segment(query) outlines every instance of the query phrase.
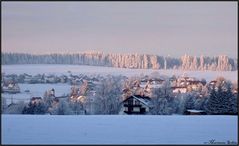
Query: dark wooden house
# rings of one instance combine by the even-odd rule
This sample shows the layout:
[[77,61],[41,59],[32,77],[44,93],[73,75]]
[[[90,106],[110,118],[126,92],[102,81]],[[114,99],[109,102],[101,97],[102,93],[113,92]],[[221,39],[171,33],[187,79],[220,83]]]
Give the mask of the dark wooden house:
[[121,103],[122,107],[121,112],[123,114],[149,114],[150,108],[152,107],[150,98],[145,96],[136,95],[132,95],[134,96],[131,96],[126,99]]

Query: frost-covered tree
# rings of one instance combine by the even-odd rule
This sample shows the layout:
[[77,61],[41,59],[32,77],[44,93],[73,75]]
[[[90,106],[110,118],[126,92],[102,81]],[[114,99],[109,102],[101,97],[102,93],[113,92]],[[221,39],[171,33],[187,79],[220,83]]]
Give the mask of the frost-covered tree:
[[96,93],[94,103],[95,101],[95,108],[96,114],[118,114],[119,110],[119,105],[122,100],[121,97],[121,93],[122,85],[120,77],[110,76],[107,78],[102,80],[100,84],[96,89]]
[[199,70],[204,70],[204,56],[201,55],[200,57],[200,61]]
[[22,111],[22,114],[45,114],[47,111],[47,109],[44,103],[45,102],[39,101],[41,102],[34,102],[31,100],[28,105],[25,106]]
[[205,103],[206,99],[206,97],[204,98],[197,98],[194,103],[194,108],[197,110],[204,110]]
[[49,110],[50,114],[55,115],[68,115],[75,114],[73,110],[71,108],[69,104],[69,102],[68,102],[64,99],[58,100],[60,99],[55,99],[52,106]]
[[88,82],[86,79],[80,87],[79,90],[80,95],[84,95],[85,96],[86,95],[89,88],[88,85],[89,87]]
[[22,111],[26,105],[27,104],[22,101],[20,101],[16,103],[12,103],[6,107],[4,109],[3,113],[6,114],[22,114]]
[[165,64],[167,64],[167,69],[180,68],[186,70],[207,70],[205,69],[214,70],[237,70],[237,59],[232,59],[227,56],[223,55],[216,57],[212,57],[200,56],[200,58],[194,56],[185,55],[180,58],[175,58],[169,57],[165,60],[163,56],[152,55],[146,54],[107,54],[100,52],[81,52],[83,53],[61,54],[52,53],[54,54],[35,55],[20,53],[2,53],[1,56],[2,64],[76,64],[85,65],[106,66],[126,68],[142,68],[146,69],[150,68],[155,69],[161,69],[165,67]]
[[167,115],[171,114],[169,110],[168,102],[166,98],[161,98],[157,97],[153,99],[152,98],[153,108],[151,111],[152,114],[163,115]]
[[194,94],[196,93],[192,94],[194,92],[192,92],[188,94],[185,94],[185,98],[184,96],[185,100],[185,108],[188,109],[194,109],[195,107],[195,105],[194,104],[196,99],[195,98],[196,95]]
[[233,94],[231,90],[231,84],[219,84],[219,86],[217,86],[217,90],[216,91],[214,87],[213,90],[211,90],[209,98],[206,104],[205,110],[206,108],[207,113],[212,114],[236,114],[237,112],[237,98]]
[[2,99],[1,104],[2,102],[2,109],[1,110],[3,114],[4,111],[7,107],[7,102],[5,97],[0,98]]
[[[198,64],[197,57],[195,55],[194,57],[190,67],[190,70],[197,70],[198,68]],[[191,60],[192,60],[192,59],[191,58]]]
[[58,115],[67,115],[72,114],[72,109],[70,108],[69,103],[64,100],[60,100],[59,105],[57,109],[58,109]]
[[172,92],[169,87],[168,89],[168,85],[169,84],[165,83],[162,88],[157,88],[153,90],[153,97],[151,99],[153,107],[151,110],[151,113],[154,114],[165,115],[169,115],[175,112],[174,98],[172,96]]
[[50,90],[49,91],[45,91],[44,95],[43,96],[43,100],[45,104],[46,108],[49,108],[51,105],[53,101],[53,98],[55,98],[51,95]]
[[165,79],[160,89],[162,93],[162,95],[163,93],[165,97],[172,97],[172,90],[171,85],[169,79]]
[[177,94],[174,99],[176,109],[175,112],[177,114],[184,114],[184,113],[186,109],[186,102],[184,101],[186,101],[183,94]]
[[155,55],[151,56],[150,57],[150,62],[153,70],[154,69],[159,69],[160,67],[160,66],[158,62],[157,56]]

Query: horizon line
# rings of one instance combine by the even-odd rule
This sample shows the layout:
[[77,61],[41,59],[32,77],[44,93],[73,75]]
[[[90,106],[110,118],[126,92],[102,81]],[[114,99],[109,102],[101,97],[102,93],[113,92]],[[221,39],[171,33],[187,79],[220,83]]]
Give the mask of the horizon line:
[[59,52],[43,53],[36,53],[32,52],[34,53],[24,52],[1,52],[1,54],[7,53],[10,54],[21,54],[34,55],[38,56],[36,55],[51,55],[56,54],[65,55],[70,54],[68,55],[79,54],[91,54],[89,53],[95,54],[93,53],[98,54],[115,54],[130,55],[153,55],[165,57],[175,58],[179,58],[186,55],[186,56],[197,57],[202,57],[200,56],[209,57],[213,57],[226,56],[230,58],[237,59],[239,58],[235,57],[229,56],[225,54],[216,55],[212,56],[207,56],[203,54],[199,55],[191,55],[187,53],[184,54],[179,56],[180,57],[176,57],[169,54],[167,55],[161,55],[146,53],[118,53],[114,52],[114,53],[113,52],[101,51],[89,50],[91,51],[83,51],[71,52],[73,51],[69,52]]

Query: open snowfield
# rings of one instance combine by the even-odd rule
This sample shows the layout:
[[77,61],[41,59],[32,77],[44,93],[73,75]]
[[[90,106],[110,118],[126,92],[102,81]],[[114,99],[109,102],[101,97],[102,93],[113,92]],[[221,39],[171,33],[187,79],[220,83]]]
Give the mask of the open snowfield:
[[210,141],[214,140],[214,142],[221,142],[227,144],[228,141],[234,144],[238,142],[237,139],[238,134],[237,131],[237,116],[182,116],[178,115],[172,116],[136,116],[103,115],[78,116],[62,115],[64,116],[56,115],[2,115],[2,144],[203,144],[210,143]]
[[45,73],[46,74],[54,74],[58,75],[65,74],[65,75],[69,74],[68,71],[71,71],[73,75],[74,74],[80,74],[80,73],[89,75],[98,74],[106,75],[107,74],[120,75],[130,76],[139,75],[141,74],[148,75],[154,72],[158,72],[162,75],[172,76],[173,75],[179,76],[184,74],[189,76],[198,78],[199,79],[204,78],[208,81],[210,81],[214,79],[219,76],[222,76],[229,80],[233,81],[237,81],[237,71],[194,71],[172,70],[164,70],[142,69],[131,69],[121,68],[105,67],[97,66],[75,65],[59,65],[53,64],[55,65],[43,64],[27,64],[25,65],[2,65],[2,72],[4,72],[7,74],[20,74],[27,73],[33,75],[35,75],[39,73],[41,74]]

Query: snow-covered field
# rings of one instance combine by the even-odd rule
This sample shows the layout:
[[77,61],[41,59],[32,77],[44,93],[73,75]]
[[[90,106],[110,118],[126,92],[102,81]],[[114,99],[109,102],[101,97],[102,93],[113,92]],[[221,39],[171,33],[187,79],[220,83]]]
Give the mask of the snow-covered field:
[[172,116],[126,116],[128,115],[120,116],[106,115],[102,116],[98,115],[71,116],[49,115],[2,115],[2,144],[203,144],[210,143],[210,141],[218,142],[227,144],[229,142],[236,144],[238,135],[237,128],[237,116],[182,116],[178,115]]
[[[21,93],[14,94],[2,93],[1,92],[1,97],[5,97],[7,100],[7,104],[10,104],[11,102],[11,98],[13,98],[13,101],[16,102],[22,100],[26,102],[29,102],[29,99],[32,97],[43,97],[45,91],[50,90],[53,88],[55,89],[55,94],[58,98],[58,96],[66,95],[70,93],[71,85],[67,84],[58,83],[56,84],[19,84],[20,89]],[[30,90],[30,92],[23,92],[26,90]]]
[[58,75],[65,74],[65,75],[69,74],[68,71],[71,71],[73,75],[74,74],[81,74],[79,73],[86,74],[103,74],[103,75],[107,74],[120,75],[118,74],[129,76],[139,75],[141,74],[148,75],[154,72],[157,72],[161,74],[161,75],[165,75],[169,76],[176,75],[176,76],[185,74],[186,75],[198,78],[199,79],[204,78],[208,81],[210,81],[214,79],[219,76],[221,76],[225,77],[225,78],[233,81],[237,81],[237,71],[194,71],[172,70],[164,70],[142,69],[131,69],[121,68],[105,67],[97,66],[75,65],[59,65],[53,64],[55,65],[43,64],[27,64],[25,65],[2,65],[2,72],[4,72],[7,74],[14,74],[12,73],[18,74],[29,73],[27,74],[35,75],[39,73],[41,74],[45,73],[46,74],[54,74]]
[[[65,115],[64,116],[56,115],[2,115],[2,143],[5,144],[204,144],[212,142],[221,142],[227,144],[228,141],[237,143],[237,127],[237,116],[184,116],[180,115],[168,116],[134,116],[106,115],[102,116],[92,115],[77,116]],[[80,74],[80,73],[89,75],[98,74],[104,75],[109,74],[130,76],[143,74],[148,76],[152,73],[157,72],[162,75],[172,76],[173,75],[179,76],[185,74],[199,79],[204,78],[208,81],[212,80],[219,76],[221,76],[233,81],[237,81],[237,71],[230,72],[206,71],[193,71],[171,70],[134,69],[128,69],[107,67],[103,67],[76,65],[2,65],[2,72],[9,74],[20,74],[27,73],[32,75],[41,74],[54,74],[59,75],[63,74],[67,75],[69,70],[74,74]],[[1,95],[8,98],[7,103],[9,104],[11,97],[17,99],[27,99],[24,101],[28,102],[30,97],[35,96],[43,96],[44,92],[54,87],[57,96],[69,93],[71,86],[68,84],[62,84],[19,84],[21,91],[19,94],[10,94],[2,93]],[[30,89],[30,93],[23,92]]]

